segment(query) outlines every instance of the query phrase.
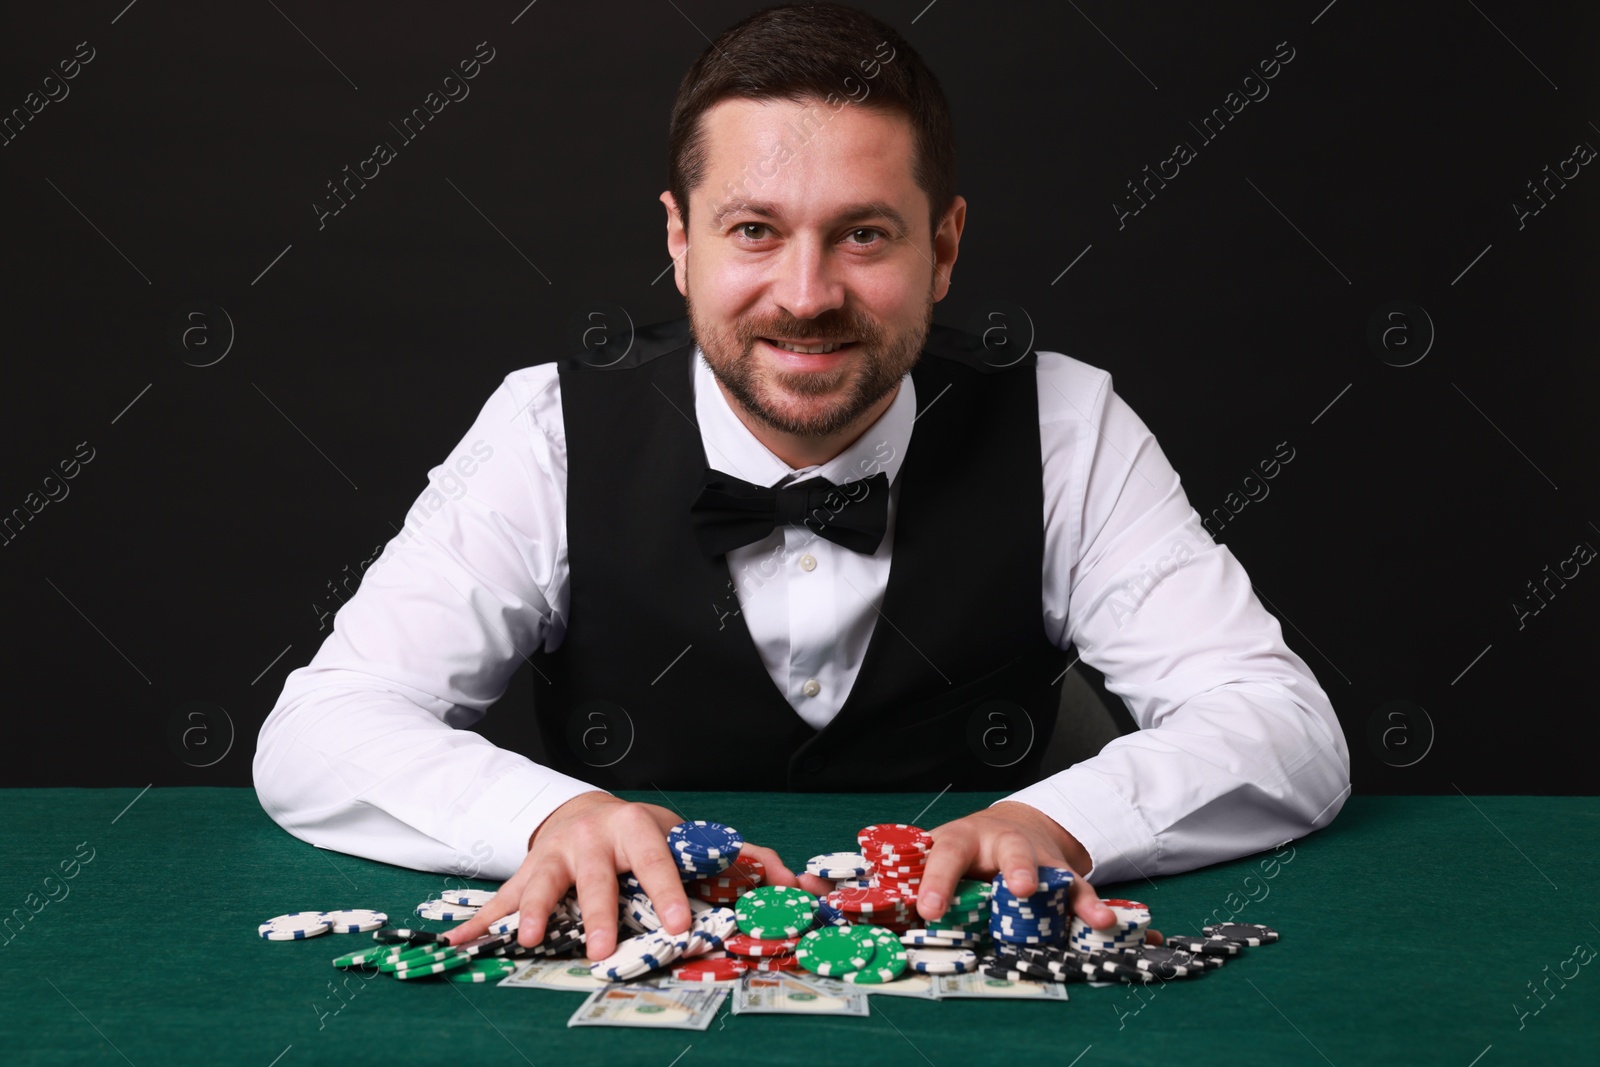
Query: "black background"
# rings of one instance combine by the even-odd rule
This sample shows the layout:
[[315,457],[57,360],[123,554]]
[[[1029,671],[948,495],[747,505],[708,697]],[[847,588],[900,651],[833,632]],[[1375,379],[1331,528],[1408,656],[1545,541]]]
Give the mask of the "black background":
[[[641,324],[682,314],[664,243],[665,127],[678,79],[709,38],[759,5],[697,2],[304,5],[111,2],[7,12],[0,38],[0,108],[9,113],[85,40],[96,57],[0,151],[6,317],[0,514],[11,514],[85,441],[95,458],[0,549],[8,691],[6,784],[247,784],[255,734],[290,672],[315,653],[328,585],[376,554],[506,372],[565,353],[572,324],[591,301],[609,301]],[[1562,759],[1594,704],[1589,679],[1600,579],[1591,563],[1519,627],[1514,601],[1583,542],[1600,548],[1594,423],[1597,166],[1586,166],[1521,226],[1512,205],[1582,142],[1600,146],[1593,13],[1510,3],[1041,4],[913,0],[862,5],[896,26],[937,72],[954,106],[968,222],[952,290],[935,319],[962,326],[995,306],[1025,311],[1037,345],[1099,365],[1158,436],[1197,509],[1209,516],[1284,441],[1295,451],[1269,490],[1218,529],[1331,697],[1350,739],[1358,792],[1592,792],[1585,758]],[[496,57],[343,211],[320,226],[313,205],[414,107],[485,40]],[[1191,129],[1283,42],[1295,57],[1209,144]],[[1182,139],[1199,155],[1120,228],[1114,203]],[[530,738],[524,672],[482,729],[506,745]],[[1404,319],[1389,351],[1368,344],[1370,317],[1397,299],[1425,309]],[[171,321],[209,304],[188,349],[172,341]]]

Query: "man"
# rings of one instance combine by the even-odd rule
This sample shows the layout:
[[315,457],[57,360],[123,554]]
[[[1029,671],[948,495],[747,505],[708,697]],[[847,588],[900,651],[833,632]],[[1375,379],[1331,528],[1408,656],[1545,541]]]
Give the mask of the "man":
[[[1154,439],[1099,370],[1054,352],[995,367],[967,337],[931,324],[932,305],[947,294],[967,211],[954,186],[954,143],[947,105],[934,77],[891,27],[852,9],[820,4],[765,10],[721,34],[685,76],[673,110],[666,236],[692,331],[644,331],[638,349],[605,370],[570,360],[511,373],[462,442],[477,458],[448,468],[455,499],[440,495],[370,571],[311,664],[292,673],[261,737],[254,770],[263,804],[286,829],[321,846],[431,870],[458,870],[470,850],[475,873],[505,880],[495,900],[451,935],[457,944],[518,909],[522,943],[536,942],[556,901],[575,885],[596,960],[615,947],[616,873],[634,870],[671,933],[686,930],[690,915],[663,833],[682,817],[660,805],[624,802],[598,785],[661,790],[696,784],[801,789],[1022,788],[994,806],[939,825],[917,911],[939,917],[959,876],[1004,871],[1016,892],[1031,892],[1037,864],[1074,869],[1073,911],[1096,926],[1113,920],[1089,883],[1187,869],[1278,844],[1331,821],[1348,791],[1348,750],[1328,699],[1259,602],[1233,554],[1209,540]],[[1052,726],[1058,684],[1074,646],[1104,674],[1143,728],[1042,782],[1037,749],[999,759],[986,747],[986,716]],[[494,747],[469,730],[529,654],[541,675],[538,712],[548,767]],[[822,888],[754,844],[774,883]],[[597,759],[591,729],[617,741]]]

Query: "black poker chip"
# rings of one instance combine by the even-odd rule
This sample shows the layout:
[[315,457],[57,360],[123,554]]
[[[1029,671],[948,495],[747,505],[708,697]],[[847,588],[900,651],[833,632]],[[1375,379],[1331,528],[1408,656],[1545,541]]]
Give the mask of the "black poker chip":
[[[1214,964],[1204,957],[1179,949],[1162,946],[1145,946],[1139,949],[1113,953],[1093,953],[1092,958],[1108,958],[1126,966],[1141,970],[1161,979],[1172,979],[1184,977],[1196,977],[1213,968]],[[1221,962],[1221,957],[1210,957],[1216,964]]]
[[1275,943],[1281,938],[1277,930],[1262,924],[1231,923],[1210,925],[1203,928],[1203,932],[1208,939],[1226,941],[1252,947]]
[[1226,958],[1240,955],[1245,947],[1242,943],[1221,939],[1214,939],[1207,937],[1193,937],[1181,935],[1172,935],[1165,938],[1163,946],[1190,952],[1199,955]]
[[447,934],[403,928],[379,928],[373,932],[374,940],[381,943],[394,944],[403,944],[415,946],[429,944],[448,944]]

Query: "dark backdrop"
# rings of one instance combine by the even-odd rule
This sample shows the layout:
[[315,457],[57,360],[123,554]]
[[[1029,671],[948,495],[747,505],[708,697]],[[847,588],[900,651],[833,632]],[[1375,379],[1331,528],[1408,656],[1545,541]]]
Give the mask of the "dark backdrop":
[[[678,78],[711,37],[756,6],[735,2],[416,4],[105,2],[8,11],[0,35],[5,321],[0,576],[6,614],[6,784],[247,784],[255,735],[289,672],[312,657],[337,585],[376,553],[505,373],[568,351],[572,323],[597,301],[641,324],[681,314],[664,243],[665,133]],[[1597,207],[1595,14],[1494,0],[1383,5],[1355,0],[1259,4],[909,2],[864,5],[897,26],[939,74],[955,109],[968,226],[942,323],[1003,311],[1010,336],[1105,367],[1180,470],[1191,500],[1244,565],[1342,715],[1361,791],[1589,792],[1584,759],[1560,759],[1593,706],[1588,671],[1600,601],[1600,518],[1593,423]],[[392,128],[484,41],[493,54],[469,88],[407,143]],[[318,218],[328,185],[385,139],[398,153],[337,215]],[[528,740],[526,670],[482,728],[503,744]],[[1129,195],[1146,166],[1175,176]],[[1272,480],[1249,476],[1290,449]],[[1181,140],[1195,157],[1163,165]]]

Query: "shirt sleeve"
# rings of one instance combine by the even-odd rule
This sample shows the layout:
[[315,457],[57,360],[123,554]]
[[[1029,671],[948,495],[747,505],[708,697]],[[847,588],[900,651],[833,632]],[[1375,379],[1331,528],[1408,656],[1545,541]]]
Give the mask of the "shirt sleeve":
[[262,806],[285,830],[317,846],[418,869],[504,880],[526,856],[528,838],[550,812],[570,798],[596,788],[501,748],[468,729],[502,694],[530,651],[560,643],[567,597],[566,454],[556,367],[545,365],[508,374],[447,460],[435,467],[399,531],[334,618],[332,631],[309,664],[292,672],[260,732],[252,773]]
[[1059,647],[1076,646],[1084,661],[1104,673],[1108,690],[1123,699],[1140,730],[1110,741],[1099,754],[1005,798],[1035,806],[1076,837],[1092,857],[1091,878],[1106,883],[1186,870],[1272,847],[1330,822],[1349,793],[1349,749],[1330,701],[1304,661],[1286,646],[1278,620],[1263,608],[1239,559],[1210,537],[1151,431],[1112,389],[1109,373],[1056,353],[1041,353],[1038,366],[1046,536],[1043,601],[1046,631]]

